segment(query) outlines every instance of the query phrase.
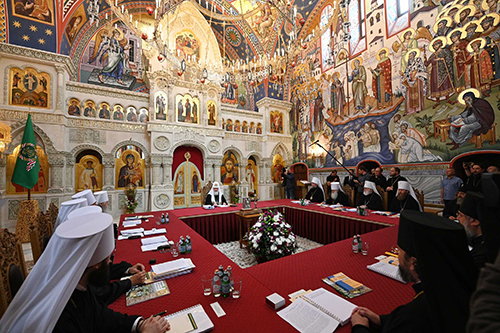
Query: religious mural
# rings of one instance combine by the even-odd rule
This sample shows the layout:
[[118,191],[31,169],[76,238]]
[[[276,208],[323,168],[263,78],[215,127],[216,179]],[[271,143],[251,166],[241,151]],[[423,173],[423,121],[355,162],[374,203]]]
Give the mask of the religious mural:
[[80,116],[81,115],[81,111],[80,102],[79,100],[75,98],[71,98],[69,101],[68,110],[68,115],[76,116]]
[[112,119],[122,121],[124,118],[123,107],[120,105],[115,105],[114,108],[113,115]]
[[137,122],[137,113],[135,107],[131,106],[127,108],[126,119],[129,122]]
[[167,97],[166,93],[162,91],[159,91],[155,93],[155,114],[156,120],[166,120],[167,118]]
[[180,94],[176,96],[176,116],[177,122],[190,123],[195,124],[199,124],[199,105],[200,105],[198,97],[193,97],[189,94],[184,95],[180,95]]
[[221,181],[223,185],[228,185],[233,182],[239,183],[238,175],[239,171],[239,162],[235,154],[228,150],[224,155],[223,160],[221,167]]
[[198,206],[202,204],[201,192],[203,186],[200,171],[194,163],[190,161],[191,157],[191,153],[187,152],[184,155],[185,161],[180,164],[176,169],[174,173],[174,207],[179,208],[183,207]]
[[95,105],[95,102],[91,100],[87,100],[84,104],[84,108],[83,115],[86,117],[95,118],[97,113]]
[[198,38],[194,34],[194,33],[189,30],[185,30],[178,33],[175,38],[176,46],[176,53],[178,58],[183,59],[187,61],[198,62],[200,58],[200,43]]
[[[363,12],[366,8],[366,21],[353,17],[350,31],[361,33],[349,42],[351,57],[334,47],[342,37],[333,25],[332,40],[326,46],[320,37],[303,51],[291,78],[290,100],[292,107],[290,114],[290,129],[293,138],[292,147],[295,162],[302,161],[313,167],[334,167],[337,162],[311,143],[317,140],[340,161],[349,166],[357,165],[362,160],[371,159],[383,164],[451,161],[456,155],[476,149],[499,149],[495,127],[500,97],[495,91],[500,84],[500,54],[498,44],[500,40],[500,19],[497,2],[484,1],[475,3],[455,2],[428,6],[424,3],[414,8],[401,8],[399,14],[390,9],[386,0],[385,6],[375,7],[353,1],[349,7],[349,19],[353,10]],[[316,50],[329,45],[335,52],[331,62],[316,64]],[[388,22],[386,26],[381,18],[385,13]],[[385,35],[376,34],[379,28]]]
[[10,69],[9,74],[9,105],[18,105],[42,108],[48,108],[50,103],[49,98],[50,98],[51,82],[49,73],[39,72],[33,68],[20,69],[15,67]]
[[54,25],[55,17],[54,9],[54,5],[52,1],[48,0],[37,0],[33,1],[27,0],[9,0],[12,1],[13,15],[19,17],[31,20],[38,22],[42,22],[47,24]]
[[247,165],[245,169],[245,178],[248,184],[248,189],[249,195],[257,195],[258,189],[258,169],[255,161],[252,157],[248,159]]
[[100,104],[99,114],[99,118],[104,119],[111,119],[110,106],[108,103],[104,102]]
[[[38,177],[38,181],[35,185],[31,190],[31,194],[42,193],[46,193],[48,189],[49,181],[49,165],[47,156],[44,151],[42,147],[37,144],[37,151],[38,159],[40,163],[40,169]],[[10,180],[12,177],[19,152],[20,148],[20,145],[14,149],[12,154],[7,156],[7,167],[6,169],[7,177],[6,179]],[[27,193],[27,189],[19,185],[12,183],[11,181],[7,181],[6,188],[6,194],[11,195]]]
[[65,29],[65,33],[66,37],[67,38],[70,45],[72,44],[76,36],[80,30],[85,24],[87,21],[87,17],[85,11],[84,5],[83,4],[78,7],[78,8],[73,14],[67,25]]
[[[225,103],[234,104],[238,104],[240,108],[245,109],[246,103],[247,103],[247,99],[246,95],[239,95],[239,85],[236,81],[236,76],[230,73],[226,73],[224,77],[224,81],[223,86],[224,90],[222,94],[221,101]],[[240,99],[240,102],[237,100]]]
[[278,154],[275,154],[273,158],[273,163],[271,169],[271,177],[274,183],[281,183],[281,176],[283,169],[285,166],[285,164],[282,156]]
[[145,108],[141,108],[140,111],[139,118],[139,122],[143,123],[147,123],[149,121],[148,110]]
[[217,122],[217,106],[215,102],[211,100],[207,102],[207,109],[208,121],[208,125],[212,126],[216,126]]
[[144,188],[145,184],[144,182],[145,172],[145,160],[141,157],[141,153],[131,147],[123,151],[118,151],[115,160],[115,178],[116,182],[115,187],[117,189],[124,189],[127,185],[131,183],[135,184],[139,188]]
[[283,113],[276,111],[271,111],[270,114],[270,128],[271,133],[283,133]]
[[103,175],[103,167],[101,161],[96,156],[92,155],[85,155],[76,161],[75,168],[75,182],[76,192],[84,190],[89,189],[93,191],[98,191],[102,189]]
[[143,85],[144,68],[143,70],[141,46],[142,42],[139,36],[137,36],[124,25],[120,23],[113,25],[109,22],[99,28],[97,32],[92,38],[84,50],[80,62],[80,81],[98,85],[102,85],[114,88],[133,90]]

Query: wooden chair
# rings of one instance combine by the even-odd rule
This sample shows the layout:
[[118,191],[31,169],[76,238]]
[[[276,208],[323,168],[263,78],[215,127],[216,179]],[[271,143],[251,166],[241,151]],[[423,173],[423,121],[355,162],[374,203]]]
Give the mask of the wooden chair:
[[379,185],[376,186],[378,192],[380,193],[382,199],[383,207],[384,211],[388,211],[389,209],[389,204],[388,193]]
[[53,231],[54,228],[54,225],[58,215],[59,209],[53,202],[51,202],[48,209],[46,213],[49,223]]
[[205,203],[206,198],[211,189],[213,185],[211,181],[210,181],[202,188],[201,197],[201,205],[202,207]]
[[30,228],[30,240],[32,248],[34,263],[36,263],[46,247],[50,238],[52,234],[52,225],[50,221],[50,217],[42,212],[39,212],[37,218],[36,224],[31,223]]
[[355,200],[355,191],[352,187],[348,185],[345,185],[342,187],[344,192],[348,197],[349,201],[349,206],[352,207],[356,207]]
[[329,191],[328,190],[328,186],[326,183],[322,185],[323,187],[325,197],[324,199],[325,201],[329,199],[328,196]]
[[21,243],[17,240],[14,234],[9,232],[7,229],[0,229],[0,317],[2,317],[13,298],[20,288],[27,275],[27,271],[22,247]]
[[423,211],[424,207],[424,195],[423,191],[421,191],[417,189],[413,188],[413,189]]

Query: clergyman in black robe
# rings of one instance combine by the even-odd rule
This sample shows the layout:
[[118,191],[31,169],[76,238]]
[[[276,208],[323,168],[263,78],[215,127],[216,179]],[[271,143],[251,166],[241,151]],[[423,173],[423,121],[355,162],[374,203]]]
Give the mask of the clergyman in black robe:
[[315,177],[311,182],[312,185],[311,188],[306,195],[305,199],[315,203],[321,203],[325,202],[325,198],[323,190],[320,186],[322,186],[321,183],[318,178]]
[[393,199],[389,207],[389,211],[396,213],[400,213],[404,210],[413,210],[420,211],[420,207],[418,202],[409,194],[411,193],[407,193],[404,196],[399,194]]
[[363,194],[361,199],[360,201],[360,205],[365,205],[368,209],[373,210],[383,210],[383,205],[381,197],[377,194],[376,193],[372,193],[368,195]]

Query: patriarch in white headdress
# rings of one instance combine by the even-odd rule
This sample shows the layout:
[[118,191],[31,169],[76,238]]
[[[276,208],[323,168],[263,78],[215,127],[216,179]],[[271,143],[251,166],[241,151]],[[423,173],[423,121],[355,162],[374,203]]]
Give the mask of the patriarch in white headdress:
[[54,227],[54,230],[62,223],[66,221],[68,219],[68,215],[73,211],[82,207],[88,206],[88,203],[86,198],[78,198],[80,199],[76,199],[63,202],[61,204],[58,214]]
[[90,189],[88,189],[77,193],[72,196],[72,199],[85,198],[86,198],[87,201],[89,206],[92,205],[96,204],[96,199]]

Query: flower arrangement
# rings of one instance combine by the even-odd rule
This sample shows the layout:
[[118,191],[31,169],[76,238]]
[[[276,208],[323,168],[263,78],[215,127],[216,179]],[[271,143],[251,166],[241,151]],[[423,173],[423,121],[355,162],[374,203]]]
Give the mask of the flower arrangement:
[[297,248],[296,239],[290,224],[287,224],[282,213],[276,211],[268,210],[261,214],[257,222],[250,229],[248,238],[250,250],[256,257],[258,261],[267,261],[283,257],[295,253]]
[[136,208],[138,204],[135,199],[136,195],[136,188],[135,184],[131,183],[129,183],[125,189],[126,198],[124,200],[125,207],[127,211],[127,213],[131,214],[134,213]]

